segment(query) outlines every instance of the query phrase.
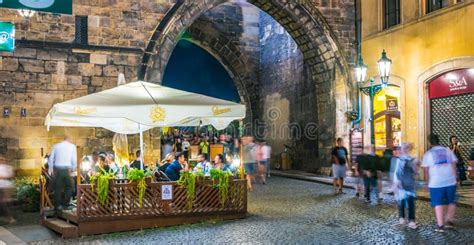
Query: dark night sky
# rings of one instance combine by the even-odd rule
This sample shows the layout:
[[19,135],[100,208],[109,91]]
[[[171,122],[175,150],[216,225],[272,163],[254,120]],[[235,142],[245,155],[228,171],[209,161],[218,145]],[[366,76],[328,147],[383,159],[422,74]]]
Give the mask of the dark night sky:
[[202,48],[186,40],[180,40],[176,46],[171,56],[165,71],[162,84],[169,87],[187,91],[236,102],[240,102],[240,98],[233,81],[225,69],[219,61]]

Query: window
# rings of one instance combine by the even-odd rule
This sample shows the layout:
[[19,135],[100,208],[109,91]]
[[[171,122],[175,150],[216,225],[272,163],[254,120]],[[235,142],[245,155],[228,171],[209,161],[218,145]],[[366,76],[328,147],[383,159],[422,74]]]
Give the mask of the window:
[[75,21],[75,38],[74,43],[82,45],[87,45],[88,43],[88,17],[86,16],[76,16]]
[[383,0],[384,20],[384,29],[386,29],[396,25],[400,24],[400,0]]
[[432,12],[448,6],[449,4],[449,0],[426,0],[426,13],[430,13]]

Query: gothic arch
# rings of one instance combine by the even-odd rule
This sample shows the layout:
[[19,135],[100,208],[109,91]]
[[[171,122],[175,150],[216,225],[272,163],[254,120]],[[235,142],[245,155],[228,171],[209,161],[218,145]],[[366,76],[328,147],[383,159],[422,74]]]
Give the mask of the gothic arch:
[[[205,50],[221,63],[230,76],[234,81],[242,103],[246,105],[246,113],[247,117],[246,120],[248,123],[252,122],[253,116],[252,104],[249,102],[256,96],[254,90],[247,89],[248,83],[247,78],[249,74],[240,74],[237,70],[241,71],[246,69],[237,69],[241,66],[245,66],[246,62],[236,51],[235,53],[236,48],[229,48],[231,44],[223,38],[218,39],[214,38],[208,40],[204,39],[182,38],[182,39],[190,42],[196,45]],[[219,52],[227,54],[228,55],[221,55]],[[220,49],[216,48],[219,47]]]
[[[313,2],[301,0],[290,1],[284,0],[247,0],[252,4],[264,11],[274,18],[278,23],[282,25],[295,41],[303,54],[304,62],[308,69],[309,76],[316,91],[316,106],[317,122],[319,126],[319,134],[318,138],[320,153],[319,151],[320,160],[325,160],[335,137],[335,126],[336,122],[335,109],[335,101],[333,96],[335,85],[335,70],[338,65],[346,81],[346,86],[352,88],[348,63],[344,56],[336,37],[323,16]],[[148,81],[159,83],[174,47],[186,29],[200,16],[207,11],[227,1],[221,0],[202,0],[188,1],[184,0],[177,2],[157,28],[150,41],[149,46],[142,61],[142,66],[139,77],[144,78]]]

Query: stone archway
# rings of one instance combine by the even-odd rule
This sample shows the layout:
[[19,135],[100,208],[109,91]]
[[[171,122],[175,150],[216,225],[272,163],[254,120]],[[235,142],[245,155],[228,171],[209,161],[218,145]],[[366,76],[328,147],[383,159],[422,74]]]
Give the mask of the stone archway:
[[[190,38],[183,38],[181,39],[186,40],[200,47],[205,50],[221,63],[226,70],[230,76],[234,81],[236,87],[240,97],[243,104],[246,105],[246,123],[251,123],[253,120],[253,113],[254,111],[250,102],[254,100],[256,96],[255,91],[247,89],[248,80],[249,74],[239,74],[238,70],[246,70],[244,69],[237,69],[240,67],[245,66],[246,62],[243,58],[239,56],[228,40],[222,38],[218,39],[214,38],[208,39],[200,39],[198,40]],[[220,52],[228,54],[224,56],[219,54],[217,50],[220,50]],[[234,57],[233,59],[229,59],[228,57]]]
[[[338,66],[347,86],[351,88],[351,81],[347,61],[344,56],[336,37],[315,4],[308,1],[297,1],[291,2],[284,0],[249,0],[248,2],[254,5],[274,18],[278,23],[282,25],[295,41],[303,54],[304,64],[308,67],[307,74],[315,91],[315,96],[309,100],[314,100],[315,120],[319,128],[318,133],[318,160],[326,162],[331,147],[335,138],[336,110],[334,95],[336,70]],[[178,1],[180,5],[166,18],[167,23],[156,31],[151,41],[155,44],[149,52],[149,57],[143,60],[142,72],[147,81],[160,82],[172,51],[182,35],[198,17],[207,11],[227,1],[219,0],[212,1],[199,0],[195,1]],[[254,91],[246,90],[247,96],[251,96]]]

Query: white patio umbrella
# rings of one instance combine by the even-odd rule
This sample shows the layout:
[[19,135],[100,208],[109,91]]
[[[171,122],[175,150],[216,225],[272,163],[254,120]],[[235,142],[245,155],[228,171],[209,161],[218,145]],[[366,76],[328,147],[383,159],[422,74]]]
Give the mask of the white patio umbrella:
[[[225,129],[231,122],[245,117],[245,106],[237,103],[198,94],[165,87],[161,85],[141,81],[137,81],[85,96],[60,103],[53,106],[46,117],[45,124],[48,128],[52,126],[89,127],[101,127],[122,134],[140,134],[140,148],[143,155],[143,131],[156,127],[212,125],[219,130]],[[143,170],[143,157],[141,166]]]

